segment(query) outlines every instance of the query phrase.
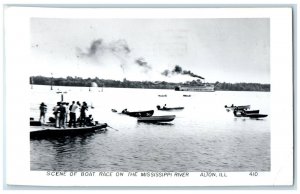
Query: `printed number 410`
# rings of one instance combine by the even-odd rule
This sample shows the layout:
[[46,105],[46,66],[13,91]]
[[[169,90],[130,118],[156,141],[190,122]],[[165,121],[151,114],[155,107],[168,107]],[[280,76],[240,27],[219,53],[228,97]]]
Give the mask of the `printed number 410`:
[[250,172],[249,175],[252,176],[258,176],[258,172]]

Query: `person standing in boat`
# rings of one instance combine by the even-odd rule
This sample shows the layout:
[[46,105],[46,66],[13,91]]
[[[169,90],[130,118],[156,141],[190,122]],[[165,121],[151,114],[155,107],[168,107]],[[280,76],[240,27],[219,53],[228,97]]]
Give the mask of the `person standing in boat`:
[[59,109],[59,114],[60,112],[59,117],[59,128],[63,127],[64,128],[65,128],[65,124],[66,110],[66,106],[65,108],[64,103],[61,103]]
[[45,118],[47,110],[47,105],[43,104],[45,103],[43,101],[40,105],[39,110],[40,108],[40,117],[39,121],[43,123],[45,123]]
[[61,103],[59,102],[57,102],[57,104],[53,109],[54,112],[53,113],[55,117],[55,126],[56,128],[59,127],[59,108]]
[[86,125],[86,112],[88,109],[87,103],[85,102],[83,102],[83,103],[80,110],[80,121],[79,123],[80,127]]
[[64,122],[64,126],[65,128],[68,120],[69,111],[68,107],[69,103],[68,102],[64,102],[63,104],[65,108],[66,111],[65,116]]
[[71,106],[69,108],[70,114],[69,127],[72,127],[72,124],[75,129],[76,127],[76,111],[78,108],[78,101],[76,105],[75,102],[75,101],[73,101]]

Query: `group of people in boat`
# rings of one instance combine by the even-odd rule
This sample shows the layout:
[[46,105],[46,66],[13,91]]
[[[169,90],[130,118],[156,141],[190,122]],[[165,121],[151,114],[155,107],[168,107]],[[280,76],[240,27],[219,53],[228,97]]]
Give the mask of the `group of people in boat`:
[[259,112],[261,111],[257,110],[248,110],[250,109],[250,105],[236,106],[233,104],[230,106],[225,105],[227,112],[230,112],[232,110],[235,117],[248,117],[253,119],[257,119],[266,117],[269,115],[265,114],[260,114]]
[[[49,121],[55,123],[55,127],[60,128],[66,128],[68,122],[68,127],[72,127],[76,128],[78,122],[79,126],[79,127],[86,126],[91,126],[95,125],[93,121],[92,115],[86,116],[86,112],[88,111],[88,106],[86,102],[84,102],[81,104],[78,100],[75,104],[75,101],[72,101],[70,107],[68,102],[57,102],[56,106],[54,106],[53,111],[54,118],[52,117],[49,118]],[[40,111],[40,120],[38,120],[42,123],[45,123],[45,119],[47,110],[47,106],[46,104],[42,102],[39,107]],[[80,113],[78,119],[76,116],[76,112],[79,110]]]

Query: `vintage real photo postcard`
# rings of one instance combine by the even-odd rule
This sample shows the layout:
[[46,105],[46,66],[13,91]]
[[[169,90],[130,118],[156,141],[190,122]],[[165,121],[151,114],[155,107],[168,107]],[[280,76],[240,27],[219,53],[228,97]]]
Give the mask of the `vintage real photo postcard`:
[[5,148],[6,184],[11,185],[62,186],[275,186],[293,186],[293,99],[292,8],[287,8],[167,8],[58,8],[6,6],[4,11],[5,27],[5,110]]

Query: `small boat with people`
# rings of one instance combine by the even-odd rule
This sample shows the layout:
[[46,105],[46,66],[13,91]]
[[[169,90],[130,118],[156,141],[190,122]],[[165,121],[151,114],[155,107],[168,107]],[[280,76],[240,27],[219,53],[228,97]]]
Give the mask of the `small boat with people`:
[[185,108],[183,107],[166,107],[166,105],[162,106],[162,107],[159,105],[157,105],[157,109],[163,111],[167,111],[178,110],[182,110]]
[[[107,131],[106,127],[111,127],[106,123],[99,123],[98,121],[94,121],[94,119],[91,114],[87,116],[86,112],[88,109],[87,103],[84,101],[82,106],[78,100],[75,105],[75,101],[72,101],[72,106],[68,107],[69,103],[64,101],[63,100],[63,94],[61,97],[61,101],[57,102],[53,109],[53,113],[54,117],[49,116],[49,121],[45,123],[45,113],[47,109],[47,105],[42,102],[39,108],[40,110],[40,116],[39,120],[34,120],[34,118],[30,116],[30,138],[47,138],[54,137],[79,135],[87,133],[92,133],[98,131],[102,132]],[[76,119],[76,114],[71,114],[71,113],[75,113],[76,109],[80,109],[80,117]],[[69,110],[70,114],[69,120],[66,118],[68,117],[67,110]],[[59,91],[58,93],[63,93]]]
[[263,114],[259,114],[259,110],[248,111],[244,110],[234,109],[233,113],[235,117],[248,117],[252,119],[257,119],[266,117],[269,115]]
[[88,133],[92,133],[100,131],[100,132],[104,132],[107,131],[106,127],[110,127],[106,124],[108,123],[96,123],[95,125],[91,126],[87,126],[71,128],[72,127],[59,128],[55,127],[52,125],[47,125],[47,124],[39,126],[31,126],[30,129],[30,138],[48,138],[65,136],[80,135]]
[[154,114],[154,110],[139,111],[131,112],[126,109],[125,109],[120,113],[123,114],[134,117],[150,117]]
[[143,117],[139,117],[137,121],[139,122],[152,123],[157,123],[170,122],[174,120],[176,116],[174,115],[162,115],[164,116],[159,116]]

